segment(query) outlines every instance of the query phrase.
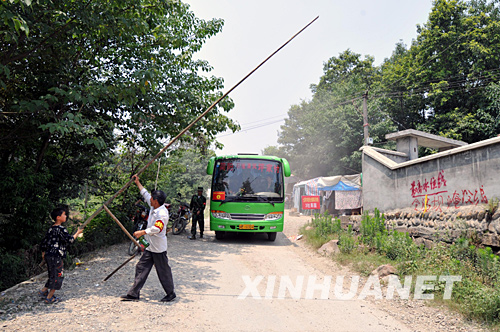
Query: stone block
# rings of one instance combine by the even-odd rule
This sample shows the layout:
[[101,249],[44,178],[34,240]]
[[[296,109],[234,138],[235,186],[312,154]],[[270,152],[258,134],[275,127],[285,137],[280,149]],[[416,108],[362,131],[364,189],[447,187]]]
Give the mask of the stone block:
[[434,230],[420,226],[416,227],[411,227],[408,229],[408,233],[412,236],[419,237],[427,238],[428,239],[432,239],[434,234]]
[[500,209],[496,209],[498,210],[493,214],[491,219],[494,220],[500,219]]
[[371,275],[375,275],[379,277],[380,278],[382,278],[392,274],[396,274],[397,273],[396,269],[392,266],[388,264],[387,264],[379,266],[377,269],[376,269],[371,272]]
[[487,222],[483,221],[479,222],[478,223],[478,230],[482,233],[488,230],[488,226],[489,226]]
[[418,246],[424,244],[424,239],[420,237],[416,237],[418,238],[414,238],[414,243]]
[[485,218],[486,212],[484,211],[480,211],[478,214],[477,218],[480,222],[481,221]]
[[394,230],[402,233],[408,233],[408,227],[406,226],[401,226],[399,227],[395,227]]
[[427,249],[432,249],[435,245],[433,241],[427,239],[423,239],[424,244]]
[[496,233],[498,233],[500,236],[500,219],[498,219],[494,221],[495,225]]
[[341,223],[341,227],[344,229],[347,229],[348,227],[348,225],[352,224],[352,222],[349,216],[340,216]]
[[484,234],[482,237],[482,244],[489,246],[493,246],[498,247],[500,246],[500,236],[499,236],[496,234]]
[[319,248],[317,252],[324,255],[329,255],[336,254],[340,252],[340,250],[338,247],[338,240],[331,240]]

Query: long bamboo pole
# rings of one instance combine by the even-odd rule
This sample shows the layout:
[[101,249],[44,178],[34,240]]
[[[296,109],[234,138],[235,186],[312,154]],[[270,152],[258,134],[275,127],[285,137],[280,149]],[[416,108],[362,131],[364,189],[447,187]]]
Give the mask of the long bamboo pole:
[[134,243],[138,248],[140,251],[140,245],[137,241],[127,230],[122,224],[116,217],[109,209],[106,205],[102,205],[105,210],[110,216],[118,225],[123,231]]
[[119,270],[134,258],[135,258],[138,253],[139,252],[137,252],[129,258],[119,266],[112,272],[106,277],[102,280],[105,281],[106,281],[112,276]]
[[[266,62],[283,48],[297,36],[307,28],[319,18],[319,15],[310,22],[288,40],[250,72],[235,85],[230,89],[222,96],[218,99],[205,111],[199,116],[176,136],[162,149],[142,168],[137,172],[137,176],[141,174],[158,158],[176,141],[209,112],[223,99],[257,70]],[[125,185],[112,196],[89,217],[80,228],[83,228],[103,210],[105,205],[109,205],[115,198],[126,190],[134,180],[130,179]]]

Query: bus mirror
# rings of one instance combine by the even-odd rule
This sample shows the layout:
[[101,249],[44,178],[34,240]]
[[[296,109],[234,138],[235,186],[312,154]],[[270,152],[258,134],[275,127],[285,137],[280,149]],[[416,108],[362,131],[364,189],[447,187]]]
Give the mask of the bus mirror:
[[215,157],[211,157],[207,165],[207,169],[206,171],[208,175],[212,175],[214,170],[215,161]]
[[289,177],[291,174],[291,172],[289,164],[287,160],[283,158],[281,158],[281,159],[283,166],[284,175],[285,177]]

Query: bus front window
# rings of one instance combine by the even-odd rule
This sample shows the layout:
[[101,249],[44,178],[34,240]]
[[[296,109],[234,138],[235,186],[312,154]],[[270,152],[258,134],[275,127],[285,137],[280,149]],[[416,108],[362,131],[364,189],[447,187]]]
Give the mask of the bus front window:
[[283,175],[280,163],[275,161],[250,159],[244,159],[230,160],[229,159],[216,161],[213,183],[213,191],[225,191],[225,197],[233,197],[241,200],[246,198],[250,201],[256,197],[260,197],[275,201],[283,201]]

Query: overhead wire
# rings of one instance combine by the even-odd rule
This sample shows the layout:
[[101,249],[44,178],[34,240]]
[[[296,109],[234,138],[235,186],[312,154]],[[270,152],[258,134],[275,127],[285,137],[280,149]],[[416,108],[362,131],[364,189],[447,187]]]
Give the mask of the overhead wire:
[[239,131],[232,133],[224,134],[216,136],[216,138],[220,138],[229,136],[256,129],[270,125],[284,121],[285,121],[286,118],[282,118],[282,119],[272,121],[256,125],[247,127],[242,127]]
[[[445,78],[437,79],[421,82],[418,86],[414,87],[408,85],[400,87],[407,91],[395,91],[391,90],[385,91],[380,91],[375,95],[369,96],[372,98],[385,98],[396,97],[400,98],[411,95],[421,95],[429,92],[432,88],[432,83],[436,84],[443,81],[447,81],[447,85],[438,88],[445,91],[471,91],[485,88],[484,83],[488,83],[500,80],[500,76],[494,76],[500,73],[500,68],[494,68],[483,72],[483,75],[457,80],[449,81],[450,78],[463,77],[463,75],[455,75]],[[275,121],[261,122],[282,116],[281,114],[276,116],[244,124],[241,129],[237,132],[219,135],[215,138],[221,138],[252,130],[257,129],[280,122],[285,121],[287,117]],[[363,95],[356,97],[356,93],[348,96],[344,100],[329,106],[333,109],[343,105],[352,104],[356,108],[355,101],[363,98]],[[434,60],[466,36],[467,30],[466,33],[458,38],[444,49],[438,53],[434,54],[430,59],[422,65],[425,66]],[[470,80],[481,81],[483,84],[479,86],[472,86],[464,87],[463,84]],[[389,88],[401,81],[404,77],[403,77],[390,84]],[[407,77],[417,69],[413,69],[406,77]],[[248,127],[243,127],[255,123],[259,123]],[[391,118],[390,114],[386,114]]]
[[[244,125],[259,123],[252,126],[243,127],[237,132],[219,135],[215,138],[221,138],[260,128],[284,121],[287,119],[286,117],[281,119],[262,123],[261,122],[278,117],[283,115],[276,116],[248,123]],[[419,89],[415,89],[410,92],[408,91],[399,91],[387,92],[371,96],[371,98],[389,98],[393,96],[401,98],[410,94],[415,95],[419,95],[427,93],[431,87],[429,86],[423,86]],[[464,87],[459,84],[468,81],[466,80],[451,81],[447,86],[440,87],[440,89],[447,91],[463,91],[465,90],[470,91],[487,88],[484,85],[472,87]],[[341,106],[353,103],[355,101],[363,98],[361,95],[360,97],[354,98],[337,103],[330,106],[332,109]],[[479,80],[483,79],[483,82],[491,82],[494,80],[484,75],[475,78]],[[500,72],[500,69],[494,69],[490,72]],[[395,121],[388,113],[385,114]]]

